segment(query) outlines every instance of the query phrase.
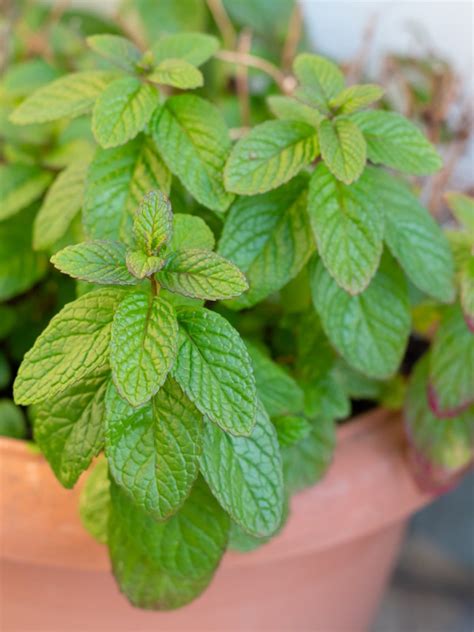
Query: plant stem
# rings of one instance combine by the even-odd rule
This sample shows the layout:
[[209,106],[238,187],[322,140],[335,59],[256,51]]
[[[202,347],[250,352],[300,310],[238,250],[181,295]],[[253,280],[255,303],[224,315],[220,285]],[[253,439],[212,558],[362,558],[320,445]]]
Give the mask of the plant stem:
[[[249,96],[248,73],[248,66],[240,65],[236,71],[236,85],[240,111],[241,123],[243,127],[250,127],[250,107]],[[252,37],[250,29],[244,29],[240,35],[238,40],[237,51],[242,54],[248,54],[251,49],[251,39]]]
[[159,294],[160,288],[160,287],[154,275],[153,274],[150,278],[149,276],[150,280],[152,289],[152,292],[153,296],[157,296]]
[[207,0],[207,5],[218,28],[221,33],[225,48],[234,49],[237,38],[236,32],[221,0]]
[[301,37],[302,25],[302,16],[301,9],[298,4],[295,4],[291,14],[288,30],[282,53],[281,64],[284,71],[287,72],[291,69],[292,63],[295,56],[299,41]]
[[215,57],[220,60],[229,63],[251,67],[258,69],[267,74],[273,79],[284,93],[289,94],[291,91],[292,78],[287,76],[274,64],[264,59],[247,53],[243,53],[226,50],[216,52]]

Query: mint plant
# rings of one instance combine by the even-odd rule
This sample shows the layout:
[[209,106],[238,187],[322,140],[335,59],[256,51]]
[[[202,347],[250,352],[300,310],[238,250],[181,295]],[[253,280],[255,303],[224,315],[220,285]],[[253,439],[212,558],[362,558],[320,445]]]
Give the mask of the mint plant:
[[[127,8],[143,26],[136,39],[117,25],[87,19],[88,29],[77,41],[67,29],[53,50],[54,65],[27,59],[8,72],[2,84],[0,130],[6,140],[0,190],[0,283],[0,339],[12,338],[4,357],[20,363],[13,388],[17,406],[27,406],[35,440],[61,484],[70,489],[87,470],[80,507],[84,527],[108,547],[115,576],[126,597],[138,607],[164,609],[186,605],[206,588],[227,547],[248,551],[266,542],[285,525],[291,494],[320,480],[335,453],[335,428],[366,400],[405,411],[406,426],[421,482],[444,486],[471,464],[474,436],[473,200],[457,193],[447,196],[460,229],[443,231],[419,200],[412,176],[427,176],[441,168],[441,157],[414,123],[387,109],[382,87],[369,83],[348,85],[338,65],[318,55],[285,51],[282,69],[276,65],[292,3],[223,3],[229,12],[216,16],[197,0],[194,11],[183,13],[181,3],[129,3]],[[241,53],[237,43],[248,24],[254,25],[256,46],[266,57]],[[410,336],[433,342],[410,376]],[[16,315],[40,313],[27,354],[23,332],[32,330],[27,315],[17,332]],[[22,412],[7,400],[8,428],[21,426]],[[5,384],[10,384],[10,364],[4,359]],[[196,32],[213,19],[212,33]],[[260,75],[254,85],[247,69]]]

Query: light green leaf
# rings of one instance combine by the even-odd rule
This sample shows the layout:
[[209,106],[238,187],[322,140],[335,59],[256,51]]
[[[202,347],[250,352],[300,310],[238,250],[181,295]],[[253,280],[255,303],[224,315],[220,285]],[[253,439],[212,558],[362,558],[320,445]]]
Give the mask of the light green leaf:
[[137,64],[142,56],[141,51],[137,48],[133,42],[126,38],[121,36],[109,34],[92,35],[86,39],[88,46],[95,52],[124,70],[130,72],[134,72]]
[[363,84],[361,85],[354,85],[346,88],[335,97],[330,100],[329,105],[331,109],[336,110],[340,114],[348,114],[366,107],[381,98],[385,92],[380,86],[373,84]]
[[351,120],[361,129],[367,144],[367,156],[374,164],[383,164],[398,170],[416,175],[423,175],[435,172],[442,166],[442,161],[435,149],[415,125],[397,113],[384,111],[367,111],[351,115]]
[[107,540],[108,523],[110,511],[110,483],[109,483],[107,462],[105,458],[100,458],[88,476],[84,486],[81,491],[79,502],[79,513],[82,524],[87,531],[98,541],[105,544]]
[[87,293],[64,307],[51,321],[47,327],[37,339],[33,347],[25,356],[18,373],[14,388],[16,402],[24,405],[38,402],[54,397],[103,365],[107,355],[110,339],[111,326],[114,313],[120,301],[125,295],[126,291],[122,288],[102,288]]
[[50,248],[60,239],[64,236],[72,221],[82,206],[85,181],[89,161],[78,159],[59,173],[49,190],[41,207],[35,219],[33,235],[33,247],[37,250],[46,250]]
[[45,257],[32,251],[32,224],[36,211],[36,207],[28,207],[16,215],[0,223],[0,300],[7,300],[31,288],[45,273],[47,261]]
[[72,488],[80,476],[89,466],[93,458],[102,450],[104,443],[105,392],[111,375],[108,367],[100,366],[74,383],[67,389],[35,406],[34,411],[34,437],[36,442],[51,466],[56,476],[64,487]]
[[295,380],[286,372],[282,366],[271,360],[271,358],[256,346],[246,341],[246,345],[252,361],[257,388],[259,398],[270,417],[280,416],[299,413],[303,410],[303,392]]
[[466,263],[461,271],[460,280],[460,300],[466,322],[470,330],[474,333],[474,255]]
[[158,94],[154,88],[147,84],[143,84],[137,79],[133,77],[126,77],[112,82],[99,96],[94,106],[92,121],[92,129],[97,142],[104,148],[111,148],[121,145],[134,138],[145,128],[158,104]]
[[162,257],[150,255],[146,255],[143,251],[138,251],[127,251],[126,258],[126,265],[129,272],[138,279],[143,279],[152,275],[162,268],[165,263],[166,259]]
[[357,126],[350,120],[343,118],[337,118],[331,121],[327,119],[322,122],[319,128],[319,138],[322,157],[327,166],[337,179],[348,185],[357,180],[363,171],[366,161],[366,143],[362,134]]
[[445,195],[449,207],[460,225],[467,229],[470,233],[474,235],[474,197],[455,192],[447,192]]
[[128,270],[125,261],[126,248],[122,243],[113,241],[95,240],[69,246],[56,253],[51,259],[54,266],[62,272],[72,277],[92,283],[110,285],[133,285],[138,283]]
[[235,265],[216,253],[208,250],[191,249],[173,252],[157,276],[159,283],[168,290],[185,296],[207,300],[213,300],[228,299],[239,295],[249,288],[244,275]]
[[456,415],[474,402],[474,332],[470,331],[463,317],[462,311],[459,304],[447,309],[435,336],[431,349],[429,367],[430,397],[430,406],[438,417],[450,417]]
[[153,54],[154,60],[158,63],[171,58],[184,60],[196,66],[200,66],[212,56],[219,49],[219,42],[217,38],[207,34],[194,32],[185,33],[181,32],[176,34],[168,35],[160,38],[158,42],[153,45],[151,50]]
[[158,64],[147,77],[147,80],[153,83],[167,85],[184,90],[197,88],[203,86],[204,80],[202,73],[193,64],[181,59],[167,59]]
[[303,417],[293,416],[282,416],[274,419],[273,421],[277,434],[279,444],[283,447],[289,447],[298,443],[308,437],[312,430],[312,424]]
[[237,142],[230,155],[225,168],[224,179],[227,190],[244,195],[251,195],[268,191],[276,188],[291,179],[306,165],[316,158],[319,151],[317,133],[313,127],[305,123],[289,120],[276,120],[263,123],[252,129],[249,134]]
[[196,598],[209,584],[226,547],[229,527],[229,518],[218,504],[203,481],[199,478],[188,499],[177,513],[165,522],[158,522],[134,504],[118,486],[111,483],[112,508],[109,523],[108,541],[113,571],[121,589],[134,606],[151,609],[170,609],[182,606]]
[[106,452],[111,474],[115,481],[129,496],[136,505],[152,515],[158,520],[164,520],[177,511],[189,494],[199,471],[198,457],[202,447],[202,416],[184,394],[175,381],[169,378],[151,401],[139,408],[134,408],[121,398],[113,385],[109,386],[107,397],[106,432]]
[[327,109],[330,99],[339,94],[344,87],[344,76],[341,71],[334,63],[323,57],[311,54],[304,53],[296,56],[293,66],[294,72],[300,84],[300,94],[312,105],[318,106]]
[[257,409],[256,423],[251,435],[247,437],[237,437],[226,434],[214,424],[205,421],[203,439],[203,451],[200,458],[201,470],[214,495],[236,523],[243,527],[249,533],[256,536],[270,535],[276,531],[281,521],[284,501],[281,457],[276,432],[262,405],[258,404]]
[[355,296],[349,295],[337,285],[324,268],[320,260],[313,269],[311,282],[314,305],[320,316],[325,332],[335,347],[352,367],[369,376],[381,379],[391,377],[399,367],[407,342],[410,329],[410,315],[407,288],[405,278],[392,259],[386,253],[381,261],[380,268],[365,291]]
[[161,247],[171,239],[173,230],[173,215],[170,202],[160,191],[150,191],[143,199],[134,217],[133,226],[133,230],[137,246],[141,249],[148,255],[152,255],[157,254]]
[[104,90],[110,82],[117,78],[117,73],[106,71],[86,71],[68,74],[40,88],[25,100],[15,109],[10,118],[13,123],[21,125],[48,122],[66,117],[73,118],[90,112],[97,98]]
[[372,186],[380,202],[385,214],[385,241],[411,281],[425,293],[440,301],[448,302],[454,299],[454,277],[453,262],[448,242],[441,230],[426,208],[422,206],[405,184],[379,169],[371,168],[366,175],[373,182]]
[[273,114],[279,119],[299,121],[317,128],[323,119],[323,115],[315,109],[291,97],[276,95],[272,95],[267,98],[268,106]]
[[21,408],[17,407],[10,399],[0,399],[0,437],[7,437],[15,439],[24,439],[27,434],[27,428],[25,418]]
[[16,98],[28,96],[34,91],[57,78],[60,74],[57,69],[52,66],[45,60],[39,57],[16,63],[9,63],[2,77],[2,88],[8,96]]
[[51,174],[33,165],[13,164],[8,165],[0,165],[0,221],[8,218],[24,208],[36,200],[48,187],[52,179]]
[[327,269],[338,285],[351,294],[357,294],[366,288],[377,269],[383,249],[384,217],[383,208],[379,201],[380,193],[365,172],[353,185],[346,185],[338,181],[324,164],[319,164],[311,177],[308,200],[308,211],[319,253]]
[[172,176],[164,164],[153,140],[140,134],[138,138],[121,147],[108,150],[99,149],[90,166],[88,173],[84,198],[83,219],[86,231],[91,238],[104,239],[119,239],[130,244],[132,240],[132,228],[133,216],[144,196],[152,190],[159,189],[165,194],[169,193]]
[[174,214],[174,229],[172,238],[169,247],[171,251],[182,250],[186,248],[190,249],[213,250],[215,243],[214,235],[212,231],[203,219],[197,216],[193,216],[184,214]]
[[139,406],[147,402],[162,386],[175,359],[177,346],[178,327],[174,309],[170,303],[162,297],[148,295],[142,292],[134,292],[125,297],[118,307],[113,321],[110,351],[110,361],[114,382],[120,394],[133,406]]
[[250,288],[246,294],[232,302],[232,307],[238,308],[251,306],[280,289],[299,273],[311,255],[314,249],[314,242],[308,216],[306,212],[307,196],[307,178],[302,173],[286,185],[274,191],[255,197],[241,197],[232,205],[222,233],[218,249],[220,254],[234,263],[246,275]]
[[249,435],[255,423],[256,401],[256,390],[250,357],[241,338],[224,317],[214,312],[201,308],[184,309],[178,313],[179,325],[179,350],[172,372],[181,387],[201,412],[226,431],[236,435]]
[[230,142],[226,125],[220,112],[208,102],[194,95],[180,95],[169,98],[163,108],[153,119],[152,126],[158,146],[168,167],[180,180],[198,202],[211,209],[220,212],[225,211],[234,197],[225,191],[222,178],[223,170],[230,148]]

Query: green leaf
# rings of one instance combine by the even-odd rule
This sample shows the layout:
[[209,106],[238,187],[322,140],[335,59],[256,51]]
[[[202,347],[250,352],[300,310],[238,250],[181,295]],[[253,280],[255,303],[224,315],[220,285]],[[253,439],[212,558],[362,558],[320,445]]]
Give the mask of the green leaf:
[[102,450],[104,443],[104,430],[105,394],[107,385],[110,380],[109,367],[99,366],[62,392],[45,400],[34,407],[34,437],[36,442],[51,466],[56,476],[63,486],[70,488],[74,486],[82,472],[88,468],[93,458]]
[[471,257],[466,263],[461,271],[460,282],[460,300],[466,322],[470,330],[474,333],[474,257]]
[[402,359],[407,342],[410,329],[410,315],[407,288],[405,278],[394,262],[385,253],[378,271],[365,291],[355,296],[349,295],[337,285],[324,268],[320,260],[313,269],[311,282],[314,306],[320,315],[325,332],[337,350],[352,367],[369,376],[381,379],[391,377],[397,369]]
[[351,410],[350,402],[343,386],[342,382],[334,371],[329,371],[303,384],[305,396],[304,414],[313,419],[325,418],[332,419],[344,419],[350,416]]
[[454,274],[452,257],[447,239],[427,209],[423,207],[405,184],[379,169],[371,168],[366,176],[371,180],[385,215],[385,240],[392,253],[397,259],[407,275],[414,284],[425,293],[440,301],[449,302],[454,299]]
[[52,184],[35,219],[33,235],[33,247],[37,250],[46,250],[52,247],[57,241],[63,237],[74,218],[82,207],[86,175],[89,161],[78,159],[61,171]]
[[218,249],[220,254],[234,263],[246,275],[250,288],[245,295],[232,302],[233,308],[250,307],[272,293],[279,290],[298,274],[310,257],[314,249],[314,242],[308,217],[306,212],[307,196],[307,178],[302,174],[286,185],[274,191],[255,197],[239,197],[232,206],[224,226]]
[[357,126],[350,120],[343,118],[337,118],[331,121],[327,119],[322,122],[319,128],[319,138],[322,158],[335,177],[346,184],[350,184],[358,179],[364,168],[366,161],[366,143],[362,134]]
[[189,497],[179,512],[165,522],[158,522],[130,501],[126,494],[116,485],[111,482],[111,494],[112,504],[109,524],[108,541],[113,571],[121,589],[134,606],[151,609],[171,609],[184,605],[198,596],[209,584],[226,547],[229,527],[229,520],[202,480],[198,479]]
[[121,36],[108,34],[92,35],[86,39],[88,46],[95,52],[124,70],[130,72],[134,72],[137,64],[142,56],[141,51],[137,48],[133,42],[126,38]]
[[81,491],[79,502],[79,513],[82,524],[87,531],[97,540],[101,543],[105,544],[107,540],[108,523],[110,511],[110,483],[109,483],[107,462],[105,458],[100,458],[88,476],[84,486]]
[[204,79],[202,73],[193,64],[181,59],[167,59],[158,64],[147,77],[148,81],[158,84],[168,85],[182,90],[198,88],[204,85]]
[[456,305],[447,309],[435,336],[431,350],[429,367],[430,397],[430,406],[438,417],[450,417],[456,415],[474,402],[474,333],[470,331],[465,321],[460,307]]
[[201,308],[184,309],[178,313],[179,325],[179,350],[172,372],[181,387],[201,412],[226,431],[236,435],[249,435],[255,423],[256,403],[256,388],[250,358],[243,342],[235,329],[220,314]]
[[435,149],[415,125],[397,113],[382,111],[367,111],[351,115],[351,120],[361,129],[367,144],[367,156],[374,164],[383,164],[398,170],[416,175],[423,175],[435,172],[442,166],[442,161]]
[[120,394],[133,406],[139,406],[147,402],[162,386],[175,359],[177,346],[178,327],[174,309],[170,303],[162,297],[148,295],[142,292],[134,292],[125,297],[118,307],[113,321],[110,351],[110,360],[114,382]]
[[179,33],[161,37],[158,42],[152,46],[152,51],[154,59],[157,63],[170,59],[180,59],[196,66],[200,66],[212,56],[219,48],[219,40],[213,36],[202,33],[190,33]]
[[426,395],[430,360],[429,355],[425,355],[417,364],[411,376],[405,406],[405,421],[410,441],[418,451],[425,456],[431,464],[450,470],[457,470],[469,465],[473,457],[474,443],[474,406],[450,419],[441,419],[434,415],[428,403]]
[[230,148],[230,142],[225,122],[217,108],[205,100],[193,95],[180,95],[169,98],[153,120],[152,125],[157,143],[168,167],[180,180],[198,202],[211,209],[220,212],[225,211],[234,197],[225,191],[222,176],[224,167]]
[[109,386],[107,397],[106,432],[106,452],[112,477],[136,505],[152,515],[158,520],[164,520],[177,511],[189,494],[199,471],[198,459],[202,446],[202,417],[174,380],[168,379],[153,399],[140,408],[134,408],[121,398],[113,385]]
[[283,417],[278,417],[273,420],[277,434],[279,444],[283,447],[288,447],[297,444],[308,436],[312,430],[312,425],[304,417],[290,416],[281,416]]
[[354,85],[346,88],[335,97],[330,100],[329,105],[332,110],[336,110],[340,114],[348,114],[364,108],[381,98],[385,92],[380,86],[373,84],[363,84],[361,85]]
[[134,138],[145,128],[158,104],[158,94],[154,88],[147,84],[143,84],[137,79],[133,77],[127,77],[113,81],[101,94],[94,105],[92,120],[92,129],[97,142],[104,148],[111,148],[121,145]]
[[304,440],[283,450],[283,467],[285,483],[288,492],[292,494],[313,485],[323,477],[332,461],[336,443],[335,425],[333,420],[321,418],[312,424],[312,431]]
[[215,243],[214,235],[212,231],[203,219],[197,216],[193,216],[184,214],[174,214],[174,228],[173,235],[170,242],[169,247],[171,251],[176,251],[186,249],[190,249],[213,250]]
[[276,120],[263,123],[252,129],[247,136],[239,140],[232,150],[226,165],[224,175],[225,186],[228,191],[245,195],[251,195],[268,191],[276,188],[291,179],[306,165],[316,158],[319,149],[317,134],[314,128],[306,123],[290,120]]
[[90,112],[97,98],[104,90],[117,76],[116,72],[104,71],[86,71],[68,74],[40,88],[20,104],[9,117],[12,122],[21,125],[53,121],[66,117],[73,118]]
[[43,59],[38,58],[16,63],[9,63],[8,68],[6,68],[2,78],[2,87],[9,97],[24,97],[28,96],[34,91],[57,78],[59,76],[59,72]]
[[32,224],[37,207],[28,207],[16,215],[0,223],[0,300],[7,300],[31,288],[44,274],[46,270],[46,261],[45,257],[34,252],[31,247],[32,237]]
[[15,439],[22,439],[26,437],[27,431],[26,422],[22,410],[18,407],[9,399],[0,399],[0,437],[7,437]]
[[460,225],[467,229],[470,233],[474,234],[474,198],[470,196],[454,192],[447,192],[445,195],[449,207]]
[[317,128],[323,119],[323,115],[315,109],[291,97],[275,95],[271,95],[266,100],[271,111],[277,118],[287,120],[300,121]]
[[109,346],[112,321],[115,310],[127,291],[121,288],[103,288],[89,292],[68,304],[57,314],[53,318],[47,327],[37,339],[33,347],[25,356],[20,368],[14,385],[15,399],[17,403],[26,405],[54,397],[103,365]]
[[173,230],[173,215],[170,202],[160,191],[151,191],[143,199],[134,217],[133,226],[133,230],[137,246],[145,253],[149,255],[157,254],[161,247],[171,239]]
[[62,272],[72,277],[92,283],[110,285],[133,285],[138,283],[128,270],[125,261],[126,248],[122,243],[114,241],[96,240],[69,246],[56,253],[51,259],[54,266]]
[[167,260],[165,265],[157,275],[158,282],[168,290],[189,297],[210,300],[228,299],[239,295],[249,288],[245,277],[235,265],[216,253],[208,250],[191,249],[174,252]]
[[47,189],[52,179],[51,174],[34,165],[13,164],[9,165],[0,165],[0,221],[8,218],[24,208],[36,200]]
[[321,56],[304,53],[296,56],[293,66],[294,72],[301,86],[301,94],[313,105],[327,109],[330,100],[341,92],[344,87],[344,76],[338,67],[333,63]]
[[152,255],[147,255],[141,251],[127,251],[126,258],[126,265],[129,272],[138,279],[143,279],[152,275],[162,268],[165,263],[166,258]]
[[259,398],[270,417],[280,416],[299,413],[303,410],[303,392],[295,380],[286,372],[282,366],[271,360],[271,358],[256,346],[246,341],[246,345],[252,361],[257,388]]
[[377,269],[383,249],[384,220],[383,207],[379,201],[380,193],[365,172],[353,185],[345,185],[334,178],[325,164],[319,164],[311,177],[308,200],[308,211],[319,253],[327,269],[338,285],[351,294],[358,294],[366,288]]
[[213,423],[204,422],[203,451],[200,458],[201,470],[214,495],[222,506],[231,516],[233,520],[251,534],[257,536],[272,535],[280,525],[284,499],[281,456],[275,429],[260,403],[257,407],[256,423],[251,435],[247,437],[237,437],[226,434]]
[[102,239],[120,239],[127,243],[131,242],[133,216],[144,196],[152,190],[159,189],[165,194],[169,192],[171,181],[171,174],[163,163],[153,140],[141,134],[138,138],[121,147],[108,150],[99,149],[90,166],[88,173],[84,198],[83,219],[86,231],[91,238]]

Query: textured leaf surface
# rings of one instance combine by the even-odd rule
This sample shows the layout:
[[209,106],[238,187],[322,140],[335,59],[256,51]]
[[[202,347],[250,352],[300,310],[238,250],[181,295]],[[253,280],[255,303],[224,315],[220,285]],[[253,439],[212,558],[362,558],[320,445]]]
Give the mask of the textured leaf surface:
[[184,605],[199,595],[208,585],[224,551],[228,539],[229,520],[202,480],[198,479],[190,496],[179,512],[165,522],[158,522],[131,502],[125,493],[115,484],[111,484],[112,509],[109,524],[108,544],[114,574],[122,591],[135,606],[151,609],[171,609]]
[[196,66],[199,66],[209,59],[219,48],[219,40],[213,36],[202,33],[190,33],[178,33],[162,37],[152,46],[152,50],[154,59],[157,63],[172,58],[184,60]]
[[380,99],[384,95],[384,90],[379,86],[375,84],[365,84],[361,85],[354,85],[346,88],[335,97],[330,100],[329,104],[332,109],[337,110],[339,114],[348,114],[363,108]]
[[108,84],[117,77],[116,73],[105,71],[85,71],[66,75],[40,88],[21,103],[11,115],[10,120],[16,124],[25,124],[49,122],[66,117],[73,118],[89,112],[92,108],[98,96],[104,91]]
[[210,422],[205,422],[203,438],[203,451],[200,459],[202,472],[212,491],[220,503],[237,523],[252,535],[260,536],[271,535],[278,527],[281,521],[283,508],[283,486],[281,457],[276,432],[261,404],[257,408],[256,424],[250,437],[237,437],[229,435]]
[[111,324],[115,309],[125,294],[125,290],[121,288],[103,288],[88,293],[68,304],[52,319],[48,326],[37,339],[33,347],[25,356],[14,385],[16,403],[25,404],[38,402],[55,396],[82,379],[103,364],[109,347]]
[[52,257],[51,261],[57,269],[71,277],[98,284],[113,285],[133,285],[137,282],[127,269],[125,261],[125,247],[122,243],[114,241],[96,240],[81,243],[64,248]]
[[8,218],[27,206],[34,201],[43,193],[50,183],[52,178],[50,173],[44,171],[37,166],[18,164],[11,164],[9,165],[0,165],[0,221]]
[[270,417],[278,416],[297,413],[302,411],[303,407],[303,392],[295,380],[279,365],[275,362],[256,346],[246,341],[246,345],[253,363],[253,367],[257,388],[259,398]]
[[296,444],[308,437],[312,430],[312,426],[309,421],[303,417],[291,416],[285,416],[281,417],[278,417],[273,420],[277,434],[279,444],[283,447],[288,447]]
[[255,422],[256,402],[256,390],[250,357],[240,336],[224,318],[216,313],[200,308],[179,311],[179,350],[173,370],[173,375],[187,395],[195,404],[200,411],[225,430],[237,435],[250,434]]
[[358,128],[352,121],[342,118],[337,118],[332,121],[325,119],[319,127],[319,138],[322,157],[327,166],[337,179],[347,184],[351,183],[358,179],[364,168],[366,160],[366,143],[362,134]]
[[113,320],[110,354],[110,360],[114,382],[120,394],[133,406],[140,406],[149,400],[163,384],[176,356],[178,328],[175,312],[171,304],[162,297],[152,297],[142,292],[135,292],[126,296],[119,306]]
[[151,255],[147,255],[142,251],[138,251],[127,251],[126,258],[126,265],[129,272],[138,279],[143,279],[150,276],[162,268],[165,262],[165,258]]
[[401,272],[392,260],[384,256],[378,271],[366,290],[359,295],[351,296],[338,287],[319,261],[312,273],[312,291],[314,305],[320,316],[325,332],[335,347],[352,367],[371,377],[388,378],[396,371],[402,358],[407,342],[410,329],[410,315],[406,282]]
[[202,86],[204,82],[202,73],[193,64],[181,59],[167,59],[158,64],[146,79],[154,83],[167,85],[184,90],[197,88]]
[[460,307],[456,305],[446,311],[440,326],[436,333],[431,350],[429,367],[430,383],[430,404],[436,415],[448,417],[455,415],[474,402],[474,333],[470,331],[464,319]]
[[383,164],[398,170],[416,175],[430,174],[438,170],[442,164],[440,156],[418,128],[412,123],[397,113],[382,111],[368,111],[354,114],[350,117],[362,131],[367,143],[367,157],[376,164]]
[[141,134],[138,138],[119,148],[106,150],[98,150],[89,168],[85,190],[83,219],[86,231],[91,238],[104,239],[121,239],[127,243],[131,242],[132,218],[144,196],[157,188],[167,195],[171,182],[171,175],[161,158],[152,139]]
[[278,187],[294,177],[302,168],[313,160],[318,155],[318,141],[315,129],[308,124],[292,120],[276,120],[263,123],[252,129],[249,134],[237,142],[230,155],[225,170],[225,183],[227,190],[244,195],[251,195],[265,192]]
[[307,177],[300,175],[284,186],[274,191],[255,197],[240,197],[232,206],[225,224],[219,245],[219,253],[237,265],[240,270],[246,275],[250,288],[247,293],[231,303],[236,307],[249,307],[281,288],[299,273],[313,252],[314,244],[310,223],[306,212],[307,194]]
[[94,35],[87,38],[87,44],[92,50],[121,68],[129,72],[133,72],[142,55],[141,51],[129,40],[121,36],[109,34],[102,34],[100,35]]
[[110,370],[103,366],[96,369],[53,398],[49,398],[35,407],[34,426],[34,438],[62,485],[68,488],[73,487],[82,472],[88,468],[93,458],[103,449],[104,440],[105,391],[110,378]]
[[215,211],[225,211],[234,197],[223,189],[223,170],[230,148],[230,142],[227,128],[221,114],[213,105],[201,98],[191,95],[179,95],[168,99],[165,105],[154,120],[153,125],[156,140],[167,166],[180,180],[198,202]]
[[174,214],[174,229],[172,238],[170,244],[170,250],[174,251],[186,249],[190,249],[213,250],[215,243],[214,235],[212,231],[201,217],[183,214]]
[[110,511],[110,487],[107,462],[105,458],[100,458],[90,473],[81,492],[79,503],[79,513],[82,524],[87,531],[98,541],[105,544],[107,540],[108,523]]
[[299,121],[317,128],[323,119],[323,115],[317,110],[288,96],[271,95],[267,100],[271,112],[279,119]]
[[75,161],[59,173],[49,190],[35,220],[33,236],[33,247],[38,250],[45,250],[53,246],[66,232],[72,221],[82,206],[85,181],[88,165],[88,161],[80,159]]
[[143,250],[148,255],[156,254],[161,247],[171,239],[173,228],[173,215],[170,202],[160,191],[152,191],[145,196],[138,209],[135,215],[133,226],[134,234],[137,246]]
[[329,273],[341,287],[351,294],[359,293],[366,288],[377,269],[383,249],[384,217],[383,208],[379,201],[379,192],[365,173],[361,176],[357,182],[349,186],[339,182],[330,172],[326,165],[318,164],[311,178],[308,200],[308,210],[319,253]]
[[92,130],[97,141],[103,148],[109,148],[121,145],[134,138],[141,132],[149,121],[158,103],[158,95],[155,89],[150,85],[141,83],[138,79],[131,77],[126,77],[112,82],[99,97],[94,106],[92,121]]
[[329,101],[343,90],[344,86],[344,76],[338,67],[332,62],[321,56],[304,53],[296,56],[293,67],[294,72],[302,88],[302,92],[306,98],[314,105],[327,108]]
[[385,213],[385,241],[411,281],[420,289],[437,300],[448,302],[452,300],[454,296],[453,262],[448,242],[434,219],[405,185],[388,174],[377,169],[370,169],[368,176],[373,182],[373,187]]
[[192,249],[179,251],[171,255],[157,277],[161,285],[170,291],[194,298],[209,300],[228,299],[239,295],[247,289],[248,285],[245,277],[235,265],[219,255],[208,250]]
[[168,379],[153,399],[140,408],[134,408],[121,398],[113,384],[109,387],[107,396],[106,433],[106,451],[111,474],[118,485],[123,488],[135,504],[159,520],[164,520],[176,511],[189,494],[199,470],[198,458],[202,445],[202,417],[174,380]]

